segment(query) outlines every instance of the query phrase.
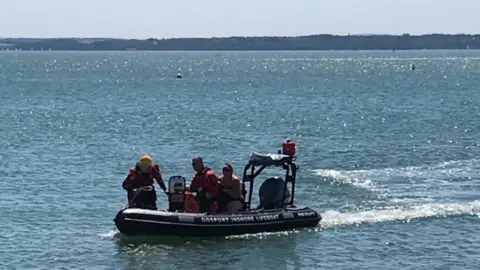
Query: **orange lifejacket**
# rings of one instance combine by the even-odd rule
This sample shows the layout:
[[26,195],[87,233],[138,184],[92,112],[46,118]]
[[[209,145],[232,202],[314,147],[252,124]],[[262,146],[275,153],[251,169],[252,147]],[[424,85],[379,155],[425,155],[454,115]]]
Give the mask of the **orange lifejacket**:
[[200,209],[199,208],[199,204],[195,197],[189,192],[188,191],[185,195],[184,206],[185,212],[190,213],[199,213]]
[[[200,207],[199,203],[195,197],[191,192],[186,192],[185,194],[184,207],[185,212],[190,213],[200,213]],[[212,202],[209,207],[208,212],[209,212],[213,213],[217,211],[218,205],[216,201],[212,201]]]

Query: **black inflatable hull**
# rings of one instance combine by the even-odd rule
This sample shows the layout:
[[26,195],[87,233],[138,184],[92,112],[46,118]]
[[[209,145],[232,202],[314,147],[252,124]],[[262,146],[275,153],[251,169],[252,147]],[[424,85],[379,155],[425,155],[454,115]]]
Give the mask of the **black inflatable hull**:
[[268,232],[283,231],[299,228],[316,227],[321,220],[321,216],[315,211],[309,208],[295,208],[279,210],[247,211],[233,215],[223,214],[202,214],[178,213],[163,211],[148,210],[131,208],[120,210],[114,220],[117,228],[122,234],[129,235],[158,235],[181,236],[196,236],[200,237],[213,236],[223,236]]

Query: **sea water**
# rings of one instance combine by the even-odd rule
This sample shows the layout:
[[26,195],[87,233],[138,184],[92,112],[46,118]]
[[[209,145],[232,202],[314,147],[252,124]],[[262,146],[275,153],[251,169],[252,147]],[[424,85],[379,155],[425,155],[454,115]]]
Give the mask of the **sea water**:
[[[0,239],[0,269],[47,269],[58,268],[105,269],[472,269],[478,269],[480,241],[480,138],[480,51],[399,51],[395,52],[0,52]],[[317,228],[212,239],[198,239],[159,237],[125,237],[117,232],[112,219],[126,203],[126,193],[120,186],[128,170],[142,154],[150,154],[159,163],[165,178],[175,175],[192,176],[191,157],[201,155],[209,167],[219,172],[224,162],[231,162],[239,177],[252,151],[275,153],[287,137],[296,141],[299,167],[295,204],[312,206],[322,214],[323,220]],[[258,188],[262,180],[280,172],[271,169],[259,179]],[[159,206],[166,207],[166,197],[159,192]]]

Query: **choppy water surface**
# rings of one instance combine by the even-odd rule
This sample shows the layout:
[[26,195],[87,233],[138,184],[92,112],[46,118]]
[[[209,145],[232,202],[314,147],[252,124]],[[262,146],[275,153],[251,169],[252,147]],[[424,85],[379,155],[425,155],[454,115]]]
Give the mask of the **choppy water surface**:
[[[193,53],[89,52],[0,52],[0,160],[1,184],[0,267],[17,269],[62,267],[100,269],[253,269],[477,269],[479,244],[480,182],[480,116],[480,52],[396,52],[197,52]],[[129,168],[141,154],[150,153],[160,164],[166,177],[176,174],[191,176],[190,157],[200,154],[217,171],[229,160],[240,173],[252,151],[275,151],[287,136],[297,141],[300,165],[297,204],[309,205],[319,210],[325,218],[317,229],[212,239],[198,239],[123,237],[115,231],[112,218],[127,201],[120,184]],[[162,205],[166,206],[164,195],[158,195]],[[176,72],[182,72],[183,79],[175,79]],[[416,71],[409,70],[411,63],[416,65]]]

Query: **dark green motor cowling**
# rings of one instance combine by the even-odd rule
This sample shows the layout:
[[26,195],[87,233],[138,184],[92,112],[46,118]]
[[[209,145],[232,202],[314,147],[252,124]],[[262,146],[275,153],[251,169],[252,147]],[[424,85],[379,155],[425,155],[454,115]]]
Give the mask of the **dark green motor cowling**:
[[288,188],[285,193],[285,196],[282,201],[282,197],[284,192],[285,182],[282,178],[278,177],[272,177],[265,180],[262,184],[259,191],[260,203],[262,208],[267,209],[274,209],[283,207],[283,202],[288,202],[290,195]]

